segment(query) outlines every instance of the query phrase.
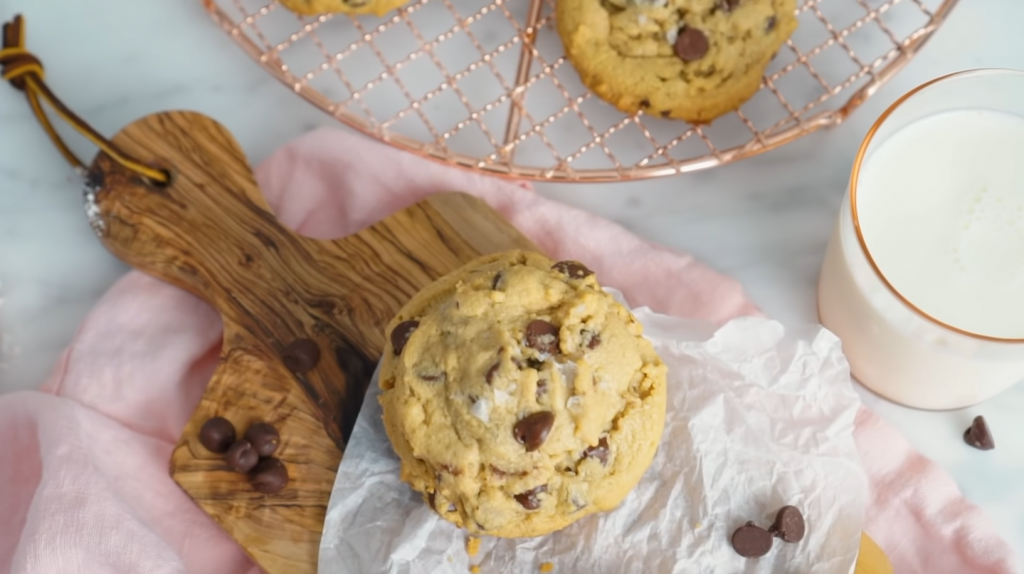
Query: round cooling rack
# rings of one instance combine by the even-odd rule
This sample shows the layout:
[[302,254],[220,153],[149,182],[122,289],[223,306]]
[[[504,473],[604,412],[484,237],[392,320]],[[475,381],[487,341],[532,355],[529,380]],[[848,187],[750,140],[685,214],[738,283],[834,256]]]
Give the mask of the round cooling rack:
[[662,176],[704,169],[751,157],[827,126],[838,125],[908,62],[939,27],[958,0],[805,0],[798,10],[799,28],[770,64],[759,92],[738,111],[701,126],[639,114],[625,115],[588,92],[565,57],[554,23],[554,0],[415,0],[384,17],[333,15],[302,17],[269,0],[202,0],[214,20],[265,69],[304,98],[347,125],[386,143],[444,163],[510,177],[562,181],[619,181]]

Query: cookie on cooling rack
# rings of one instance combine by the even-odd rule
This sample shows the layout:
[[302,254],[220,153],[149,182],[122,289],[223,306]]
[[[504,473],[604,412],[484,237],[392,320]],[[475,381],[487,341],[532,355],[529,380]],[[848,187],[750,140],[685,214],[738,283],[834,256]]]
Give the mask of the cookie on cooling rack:
[[660,441],[666,413],[666,369],[631,313],[600,288],[593,274],[579,262],[553,262],[542,255],[515,251],[481,258],[443,278],[414,297],[387,328],[388,342],[380,372],[384,426],[401,463],[401,475],[441,517],[473,532],[502,537],[538,536],[557,530],[585,516],[617,507],[651,464]]
[[281,4],[291,11],[305,15],[315,15],[327,13],[372,14],[382,16],[388,12],[406,4],[409,0],[280,0]]
[[683,119],[695,123],[705,123],[739,107],[757,92],[768,63],[797,27],[796,0],[558,0],[556,11],[557,25],[568,57],[584,82],[595,94],[628,114],[641,110],[652,116]]

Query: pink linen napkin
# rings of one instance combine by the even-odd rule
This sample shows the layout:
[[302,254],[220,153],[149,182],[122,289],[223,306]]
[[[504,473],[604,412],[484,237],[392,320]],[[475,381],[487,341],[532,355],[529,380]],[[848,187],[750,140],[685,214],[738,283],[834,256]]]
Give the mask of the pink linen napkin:
[[[187,293],[134,271],[117,282],[91,312],[42,391],[0,395],[0,432],[6,447],[0,451],[0,573],[155,573],[238,574],[259,572],[236,544],[173,483],[166,472],[170,454],[217,361],[221,332],[217,313]],[[660,312],[721,322],[756,311],[738,284],[685,255],[643,241],[613,223],[538,196],[528,186],[450,169],[343,132],[328,129],[313,132],[278,151],[257,170],[258,180],[282,223],[313,237],[328,238],[350,234],[430,194],[446,190],[464,190],[482,197],[552,257],[584,259],[606,284],[621,289],[633,305],[647,305]],[[863,408],[857,422],[856,438],[872,487],[866,530],[888,554],[898,573],[1008,574],[1015,571],[1015,556],[979,509],[965,500],[948,474],[921,456],[891,427]]]

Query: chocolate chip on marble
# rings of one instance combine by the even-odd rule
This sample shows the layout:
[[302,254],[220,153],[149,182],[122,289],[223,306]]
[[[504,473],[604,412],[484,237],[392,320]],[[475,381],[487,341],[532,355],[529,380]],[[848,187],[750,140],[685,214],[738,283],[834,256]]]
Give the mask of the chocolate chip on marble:
[[709,42],[707,36],[700,30],[692,26],[684,26],[679,32],[675,44],[675,52],[677,56],[685,62],[690,62],[698,60],[704,57],[707,53],[709,49]]
[[277,458],[262,458],[249,475],[249,481],[255,490],[264,494],[277,494],[287,485],[289,478],[287,470],[283,463]]
[[541,485],[532,489],[515,495],[514,498],[524,509],[530,510],[534,510],[540,507],[541,502],[539,496],[547,491],[547,485]]
[[249,427],[243,437],[250,442],[257,453],[261,457],[267,457],[273,454],[276,450],[280,441],[280,435],[276,428],[267,423],[258,423]]
[[243,473],[247,473],[255,467],[259,461],[259,455],[248,440],[243,439],[235,442],[227,451],[225,455],[225,461],[229,467],[238,472]]
[[222,417],[213,417],[205,422],[200,429],[199,438],[201,444],[208,450],[214,453],[221,454],[225,453],[236,440],[236,431],[233,425],[226,419]]
[[770,533],[788,543],[796,543],[801,541],[805,534],[805,520],[800,510],[794,506],[786,505],[777,512],[775,520],[773,524],[769,529]]
[[520,420],[514,425],[513,432],[515,439],[526,447],[527,452],[535,451],[544,443],[554,423],[554,414],[549,411],[541,411],[527,416]]
[[316,366],[320,359],[320,350],[318,345],[313,340],[302,338],[293,341],[285,347],[282,359],[285,365],[290,371],[301,374],[308,372]]
[[555,263],[552,267],[552,269],[565,275],[570,279],[582,279],[593,274],[594,273],[583,264],[577,261],[568,260]]
[[393,329],[390,335],[390,341],[396,355],[400,354],[410,337],[420,324],[419,321],[412,320],[408,320],[400,323]]
[[489,368],[485,375],[485,380],[488,384],[492,384],[495,377],[501,365],[500,361],[497,362]]
[[602,465],[607,465],[609,453],[609,448],[607,440],[607,437],[602,437],[599,441],[597,445],[588,447],[584,450],[583,455],[584,458],[593,458],[601,462]]
[[559,328],[551,323],[547,321],[537,319],[532,321],[526,326],[525,333],[525,342],[527,346],[536,350],[540,353],[549,354],[553,354],[557,352],[559,348]]
[[748,558],[754,558],[763,556],[770,551],[773,543],[773,536],[766,530],[757,526],[752,522],[747,522],[746,525],[740,527],[732,535],[731,542],[734,549],[739,555]]
[[983,416],[979,415],[973,419],[971,426],[964,432],[963,437],[966,444],[980,450],[991,450],[995,448],[994,439],[986,422]]

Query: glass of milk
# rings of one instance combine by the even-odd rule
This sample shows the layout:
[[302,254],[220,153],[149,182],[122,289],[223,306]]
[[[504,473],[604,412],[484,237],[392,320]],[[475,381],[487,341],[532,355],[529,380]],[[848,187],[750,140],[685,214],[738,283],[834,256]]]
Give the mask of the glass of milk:
[[922,409],[955,409],[979,403],[1024,380],[1024,71],[978,70],[949,75],[919,87],[893,104],[871,128],[856,157],[848,193],[826,253],[818,285],[818,309],[822,323],[840,337],[855,377],[873,391],[893,401]]

